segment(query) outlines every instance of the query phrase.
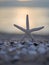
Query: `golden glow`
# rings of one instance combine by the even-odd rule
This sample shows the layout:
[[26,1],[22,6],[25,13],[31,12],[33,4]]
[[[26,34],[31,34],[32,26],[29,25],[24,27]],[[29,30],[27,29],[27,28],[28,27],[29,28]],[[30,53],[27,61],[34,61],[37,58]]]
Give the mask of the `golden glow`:
[[[15,24],[16,24],[25,28],[26,28],[26,14],[30,15],[29,16],[29,21],[30,25],[29,23],[30,27],[31,28],[32,28],[44,25],[45,25],[46,27],[49,22],[49,17],[46,16],[47,12],[47,10],[43,8],[30,8],[24,7],[21,7],[17,8],[0,8],[0,31],[5,32],[11,33],[15,33],[19,32],[18,33],[22,31],[20,31],[12,25]],[[47,32],[49,31],[49,29],[48,29],[49,27],[46,28],[44,28],[44,33]],[[42,30],[38,32],[43,32]],[[49,12],[49,11],[48,10],[48,12]],[[47,30],[48,30],[48,31],[47,31]]]
[[30,29],[31,27],[35,27],[33,20],[32,22],[31,20],[31,11],[30,13],[31,9],[29,8],[17,8],[17,19],[15,19],[15,23],[25,28],[26,28],[26,16],[28,13],[29,17]]

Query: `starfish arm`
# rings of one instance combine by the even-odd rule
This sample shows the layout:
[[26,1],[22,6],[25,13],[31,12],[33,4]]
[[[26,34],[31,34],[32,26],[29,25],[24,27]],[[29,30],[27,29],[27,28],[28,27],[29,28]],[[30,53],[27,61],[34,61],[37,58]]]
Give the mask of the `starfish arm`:
[[26,17],[26,29],[29,30],[29,18],[27,14]]
[[34,41],[34,38],[33,38],[31,33],[28,33],[29,38],[33,41]]
[[15,24],[14,25],[14,26],[24,32],[25,32],[27,31],[23,28]]
[[40,30],[44,28],[44,26],[41,27],[30,29],[30,32],[32,32]]
[[23,41],[26,36],[27,35],[23,35],[20,41]]

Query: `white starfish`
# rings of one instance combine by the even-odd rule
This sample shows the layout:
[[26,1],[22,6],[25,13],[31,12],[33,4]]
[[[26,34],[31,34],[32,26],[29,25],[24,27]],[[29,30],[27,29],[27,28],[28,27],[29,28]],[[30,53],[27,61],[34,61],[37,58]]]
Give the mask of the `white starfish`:
[[[26,17],[26,29],[24,29],[24,28],[19,26],[15,24],[13,25],[22,31],[25,32],[26,36],[27,34],[33,41],[33,38],[31,34],[31,32],[37,31],[43,29],[44,27],[44,26],[36,28],[30,29],[29,26],[29,18],[27,14]],[[22,39],[26,37],[25,35]]]

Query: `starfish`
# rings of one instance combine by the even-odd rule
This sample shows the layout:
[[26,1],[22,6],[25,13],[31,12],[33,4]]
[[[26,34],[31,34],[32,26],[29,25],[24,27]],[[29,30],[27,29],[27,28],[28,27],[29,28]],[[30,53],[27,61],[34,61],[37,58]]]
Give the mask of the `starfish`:
[[24,28],[19,26],[15,24],[14,25],[14,26],[24,32],[25,32],[25,35],[22,39],[26,37],[27,34],[33,41],[32,33],[31,35],[32,32],[40,30],[44,28],[44,26],[36,28],[30,29],[29,26],[29,17],[27,13],[26,18],[26,29],[24,29]]

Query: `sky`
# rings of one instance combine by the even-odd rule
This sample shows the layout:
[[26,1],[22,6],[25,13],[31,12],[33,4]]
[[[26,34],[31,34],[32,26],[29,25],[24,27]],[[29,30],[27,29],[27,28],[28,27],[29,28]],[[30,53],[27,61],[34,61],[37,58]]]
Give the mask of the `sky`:
[[23,6],[21,7],[25,6],[28,7],[26,6],[31,7],[49,7],[49,0],[0,0],[0,7],[13,7],[20,6],[18,7]]
[[30,15],[29,16],[29,20],[30,28],[39,27],[44,25],[46,27],[40,31],[36,32],[33,33],[40,34],[49,34],[49,0],[0,0],[0,32],[13,33],[21,33],[23,32],[19,30],[12,25],[14,24],[18,24],[20,26],[24,27],[25,29],[26,25],[26,14]]

